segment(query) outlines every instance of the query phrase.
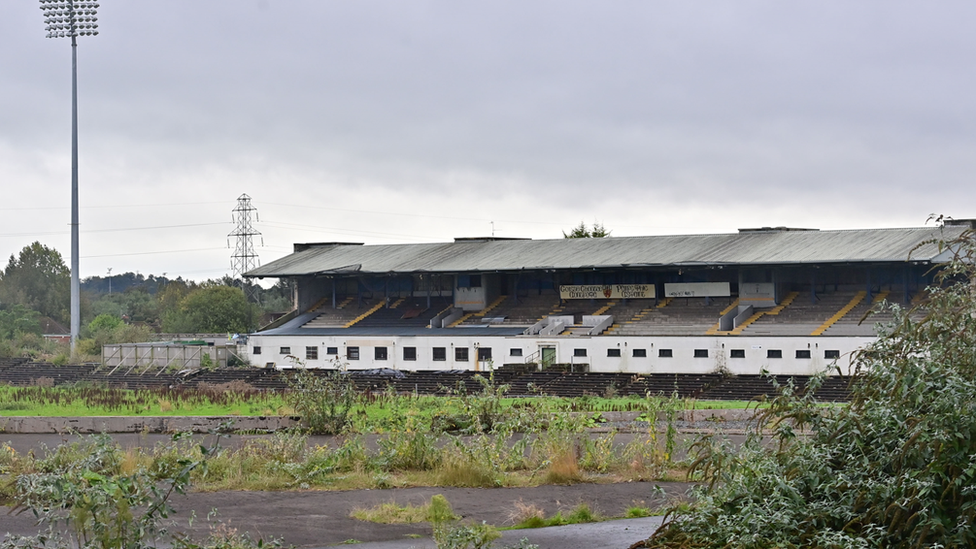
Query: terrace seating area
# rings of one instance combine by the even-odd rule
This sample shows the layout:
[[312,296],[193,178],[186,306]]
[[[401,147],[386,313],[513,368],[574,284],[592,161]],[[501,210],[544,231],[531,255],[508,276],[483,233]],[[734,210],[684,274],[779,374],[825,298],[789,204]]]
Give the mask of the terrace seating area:
[[[733,297],[713,298],[685,298],[610,300],[573,300],[561,302],[558,296],[552,293],[543,295],[501,296],[484,310],[467,314],[452,326],[476,326],[488,324],[506,326],[529,326],[550,315],[613,315],[614,322],[603,335],[632,336],[706,335],[713,332],[721,315],[734,301]],[[862,322],[865,314],[879,302],[894,293],[900,295],[898,290],[884,290],[869,296],[862,290],[821,291],[812,303],[807,292],[794,292],[795,297],[784,301],[778,313],[760,315],[735,333],[748,336],[805,336],[812,335],[869,337],[876,335],[876,324],[891,321],[891,313],[872,314]],[[333,309],[331,300],[324,300],[311,310],[316,316],[301,328],[344,328],[353,327],[411,328],[428,326],[432,318],[453,306],[452,298],[440,296],[432,298],[429,305],[425,297],[396,298],[388,302],[382,297],[362,298],[344,295]],[[564,335],[574,335],[573,330],[568,328]]]
[[[718,384],[705,390],[698,398],[705,400],[750,400],[772,398],[777,393],[773,380],[780,386],[786,386],[791,380],[797,390],[802,391],[809,381],[810,376],[787,376],[783,375],[770,377],[755,375],[739,375],[725,378]],[[848,387],[851,379],[847,377],[831,377],[813,394],[818,400],[832,402],[843,402],[849,399]]]
[[452,302],[448,298],[440,297],[431,298],[429,307],[427,298],[421,297],[396,299],[387,307],[381,303],[379,307],[374,305],[371,312],[353,324],[357,327],[427,327],[435,316],[447,308],[452,306]]
[[71,384],[84,379],[91,374],[96,365],[90,364],[56,366],[49,363],[39,363],[31,362],[25,358],[5,358],[0,360],[0,383],[15,386],[52,385]]
[[891,297],[891,292],[886,290],[875,294],[870,300],[864,291],[843,291],[818,293],[816,302],[811,302],[809,295],[801,293],[776,315],[763,315],[742,330],[741,335],[762,336],[772,335],[777,336],[819,335],[832,336],[858,336],[871,337],[876,335],[875,326],[879,323],[890,322],[892,318],[891,312],[873,313],[866,317],[864,316],[883,300]]
[[703,335],[718,322],[722,312],[733,302],[735,298],[668,298],[655,305],[648,304],[628,319],[618,315],[611,310],[610,314],[614,314],[616,324],[610,333],[621,336],[664,335]]
[[360,303],[355,296],[346,296],[337,302],[336,309],[332,307],[331,300],[324,300],[315,306],[312,310],[317,315],[313,319],[305,323],[301,328],[342,328],[353,322],[360,316],[368,312],[374,307],[384,302],[382,298],[363,299]]
[[511,295],[507,296],[493,307],[485,311],[473,314],[466,318],[460,325],[467,326],[484,324],[490,321],[490,323],[513,326],[530,326],[557,310],[560,306],[558,296],[553,294],[546,295],[532,295],[515,297]]
[[676,392],[680,398],[692,398],[696,397],[708,389],[721,383],[725,378],[719,374],[654,374],[645,376],[633,376],[631,381],[621,392],[621,396],[670,396]]
[[[660,374],[638,375],[615,373],[581,373],[577,372],[497,370],[494,374],[495,383],[509,385],[508,396],[636,396],[677,394],[680,398],[696,398],[704,400],[749,400],[774,396],[773,379],[756,375],[724,376],[717,374]],[[128,373],[95,371],[95,364],[59,366],[22,360],[0,360],[0,384],[17,386],[44,385],[71,385],[78,382],[133,389],[225,384],[238,380],[260,390],[287,390],[289,372],[263,368],[223,368],[184,375],[169,373]],[[487,374],[470,371],[431,371],[403,372],[391,370],[346,371],[358,390],[376,392],[393,390],[399,393],[444,394],[460,389],[470,394],[480,391],[482,386],[475,376]],[[819,400],[829,402],[843,402],[849,399],[850,377],[828,377],[814,395]],[[797,388],[803,389],[809,381],[809,376],[775,376],[776,382],[782,386],[792,380]],[[317,375],[332,375],[336,370],[317,369],[309,371]]]

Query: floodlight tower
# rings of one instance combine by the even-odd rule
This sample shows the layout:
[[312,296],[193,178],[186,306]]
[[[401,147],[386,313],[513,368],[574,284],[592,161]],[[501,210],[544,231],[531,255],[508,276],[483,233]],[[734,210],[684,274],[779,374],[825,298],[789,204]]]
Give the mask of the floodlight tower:
[[262,234],[254,229],[252,223],[252,212],[257,221],[257,210],[251,204],[251,198],[246,194],[242,194],[237,201],[237,205],[233,211],[233,220],[236,224],[236,229],[227,237],[236,237],[235,251],[231,258],[232,276],[240,276],[243,290],[244,284],[242,274],[260,265],[258,257],[254,249],[253,238]]
[[72,91],[71,200],[71,270],[70,315],[71,351],[74,352],[80,332],[79,224],[78,199],[77,70],[77,36],[94,36],[98,34],[96,11],[98,7],[98,2],[82,0],[40,0],[41,8],[44,14],[47,33],[47,38],[59,38],[70,37],[72,49]]

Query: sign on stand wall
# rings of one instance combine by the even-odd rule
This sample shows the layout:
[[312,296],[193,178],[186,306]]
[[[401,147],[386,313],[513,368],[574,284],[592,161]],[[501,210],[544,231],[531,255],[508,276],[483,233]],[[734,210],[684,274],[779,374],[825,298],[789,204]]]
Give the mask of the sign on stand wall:
[[688,297],[727,297],[731,295],[729,282],[708,282],[704,283],[665,283],[665,296],[677,298]]
[[656,297],[655,284],[615,284],[611,285],[560,285],[560,298],[564,300],[575,299],[652,299]]

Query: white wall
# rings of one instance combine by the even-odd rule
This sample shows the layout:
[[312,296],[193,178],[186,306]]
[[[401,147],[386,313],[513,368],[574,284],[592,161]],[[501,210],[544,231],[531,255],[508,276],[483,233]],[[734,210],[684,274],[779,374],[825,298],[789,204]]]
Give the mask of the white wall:
[[[712,373],[723,369],[733,374],[757,374],[764,369],[773,374],[809,375],[823,370],[835,362],[825,357],[825,351],[837,351],[841,357],[836,361],[843,374],[849,374],[851,353],[875,339],[864,337],[780,337],[710,336],[690,337],[606,336],[584,337],[494,336],[466,336],[461,329],[456,336],[403,337],[399,336],[371,338],[347,336],[275,336],[256,334],[249,337],[248,347],[251,363],[259,367],[273,362],[277,368],[288,368],[295,364],[280,351],[283,346],[311,368],[330,368],[336,356],[351,369],[389,368],[403,370],[485,370],[489,365],[476,359],[478,347],[491,347],[494,367],[509,363],[522,363],[545,346],[556,347],[556,363],[588,364],[591,372],[660,373]],[[403,357],[403,347],[416,347],[417,361],[406,361]],[[348,347],[359,347],[359,360],[346,360]],[[455,350],[465,346],[468,351],[468,361],[456,360]],[[445,360],[432,360],[434,347],[445,348]],[[387,360],[375,359],[375,347],[387,347]],[[318,359],[305,360],[307,346],[317,347]],[[620,357],[608,357],[608,349],[619,349]],[[809,351],[810,358],[797,358],[797,351]],[[707,357],[695,358],[695,350],[707,351]],[[780,351],[781,358],[769,358],[768,351]],[[634,356],[634,349],[644,349],[646,357]],[[733,350],[742,351],[745,358],[732,358]],[[327,355],[328,347],[334,347],[339,355]],[[661,356],[661,350],[671,350],[672,357]],[[512,356],[511,349],[518,349],[522,356]],[[254,354],[254,346],[262,348],[260,354]],[[586,356],[576,356],[579,350]]]

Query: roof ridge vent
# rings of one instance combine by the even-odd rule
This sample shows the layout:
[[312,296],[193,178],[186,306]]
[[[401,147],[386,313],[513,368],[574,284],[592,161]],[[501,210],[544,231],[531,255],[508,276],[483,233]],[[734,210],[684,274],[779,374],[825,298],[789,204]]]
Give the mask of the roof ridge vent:
[[320,248],[340,246],[363,246],[365,243],[339,242],[318,242],[316,243],[294,243],[293,248],[294,253],[301,252],[313,248]]
[[481,242],[504,241],[532,240],[531,238],[515,237],[508,237],[487,236],[483,237],[455,237],[455,243],[476,243]]
[[738,229],[739,233],[753,233],[782,232],[816,231],[821,229],[811,228],[796,228],[781,226],[778,227],[747,228],[742,228]]

